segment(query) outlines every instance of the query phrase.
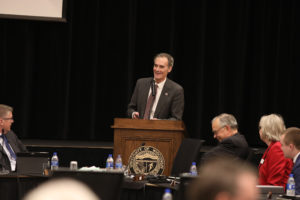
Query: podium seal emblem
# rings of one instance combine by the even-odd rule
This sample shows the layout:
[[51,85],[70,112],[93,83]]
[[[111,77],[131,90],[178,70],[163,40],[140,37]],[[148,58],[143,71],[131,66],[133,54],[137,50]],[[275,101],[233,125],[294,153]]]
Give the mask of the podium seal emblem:
[[165,162],[164,158],[162,154],[159,150],[154,147],[150,146],[141,146],[132,152],[130,156],[128,165],[129,167],[130,172],[134,174],[153,175],[160,175],[163,173],[165,166]]

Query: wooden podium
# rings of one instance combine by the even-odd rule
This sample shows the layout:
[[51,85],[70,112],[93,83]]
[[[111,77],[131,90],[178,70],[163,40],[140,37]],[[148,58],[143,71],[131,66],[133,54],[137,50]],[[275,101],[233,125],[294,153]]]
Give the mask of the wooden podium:
[[114,129],[114,161],[119,153],[122,157],[123,163],[128,166],[128,161],[131,153],[143,144],[146,146],[150,146],[154,147],[159,150],[162,154],[165,160],[165,168],[163,174],[166,175],[170,175],[173,162],[179,147],[185,135],[185,126],[182,121],[164,120],[147,120],[137,119],[119,118],[115,118],[113,127]]

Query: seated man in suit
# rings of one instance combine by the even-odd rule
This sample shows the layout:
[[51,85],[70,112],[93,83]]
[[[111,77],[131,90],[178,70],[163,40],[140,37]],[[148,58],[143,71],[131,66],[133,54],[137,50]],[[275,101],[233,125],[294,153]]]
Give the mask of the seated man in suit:
[[130,103],[129,102],[127,113],[130,118],[137,119],[160,119],[181,120],[183,115],[184,107],[184,91],[182,87],[178,84],[167,78],[168,73],[172,71],[174,60],[172,56],[166,53],[161,53],[155,56],[154,61],[153,71],[154,77],[144,78],[139,79],[136,84]]
[[192,200],[257,200],[259,196],[259,190],[256,186],[258,180],[257,176],[257,172],[255,168],[251,165],[236,159],[232,160],[227,158],[219,158],[214,160],[211,160],[203,164],[200,168],[198,177],[190,184],[187,193],[187,199]]
[[9,106],[1,104],[0,105],[0,169],[5,170],[11,171],[15,171],[16,169],[16,165],[17,159],[16,154],[20,152],[27,152],[26,148],[18,138],[15,133],[11,130],[11,126],[14,121],[12,111],[13,113],[13,108]]
[[294,165],[292,171],[295,181],[295,191],[296,195],[300,195],[300,155],[299,157],[300,151],[300,129],[295,127],[291,127],[291,128],[286,129],[281,137],[280,141],[281,145],[281,148],[283,152],[285,157],[293,159]]
[[215,137],[219,142],[219,144],[203,155],[202,161],[203,161],[217,157],[224,156],[224,155],[231,156],[242,159],[242,160],[246,160],[249,154],[249,150],[247,141],[246,141],[245,137],[238,132],[238,125],[236,120],[234,116],[230,114],[224,113],[214,117],[211,123],[212,123],[212,131],[214,135],[214,139]]

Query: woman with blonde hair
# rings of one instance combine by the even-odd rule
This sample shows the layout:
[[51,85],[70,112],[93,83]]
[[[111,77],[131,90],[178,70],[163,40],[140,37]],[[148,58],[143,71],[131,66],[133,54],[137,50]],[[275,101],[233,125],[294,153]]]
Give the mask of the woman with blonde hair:
[[260,162],[259,167],[259,185],[272,185],[281,186],[285,187],[293,166],[292,160],[285,158],[283,153],[281,149],[280,138],[286,128],[283,119],[280,115],[274,114],[266,115],[261,117],[259,124],[259,132],[260,138],[263,142],[267,144],[268,147],[264,153]]

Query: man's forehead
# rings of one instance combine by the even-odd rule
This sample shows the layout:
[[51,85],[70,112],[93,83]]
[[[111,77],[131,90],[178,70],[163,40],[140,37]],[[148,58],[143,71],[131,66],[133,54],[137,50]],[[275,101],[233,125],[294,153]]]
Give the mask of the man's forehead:
[[12,112],[11,111],[7,111],[4,117],[11,117],[12,116]]
[[154,62],[159,62],[159,61],[168,63],[168,59],[165,57],[157,57]]
[[213,126],[218,126],[219,124],[219,118],[217,118],[213,120],[212,125]]

